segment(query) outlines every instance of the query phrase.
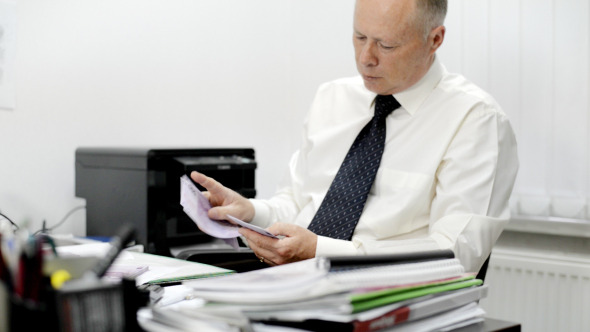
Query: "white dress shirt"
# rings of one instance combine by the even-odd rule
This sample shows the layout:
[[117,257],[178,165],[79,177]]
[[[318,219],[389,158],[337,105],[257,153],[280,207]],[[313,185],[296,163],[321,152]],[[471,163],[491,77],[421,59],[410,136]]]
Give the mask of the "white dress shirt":
[[[512,190],[518,166],[515,138],[507,117],[493,98],[460,75],[448,73],[442,64],[436,59],[427,74],[412,87],[394,96],[402,105],[386,118],[386,143],[381,163],[362,214],[350,241],[340,240],[319,236],[315,255],[379,254],[451,248],[468,271],[477,272],[487,257],[509,218],[508,200]],[[254,224],[265,228],[278,221],[293,223],[305,228],[309,226],[354,139],[373,115],[375,94],[366,89],[360,77],[336,80],[320,86],[304,125],[303,141],[299,150],[294,153],[289,166],[289,174],[275,196],[267,200],[252,200],[255,208]]]

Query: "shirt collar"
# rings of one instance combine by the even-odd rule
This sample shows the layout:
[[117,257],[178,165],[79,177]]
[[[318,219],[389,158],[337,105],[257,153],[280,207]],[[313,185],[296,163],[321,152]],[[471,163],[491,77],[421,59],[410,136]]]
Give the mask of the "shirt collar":
[[414,115],[415,113],[436,86],[440,81],[446,71],[445,67],[440,62],[436,56],[433,63],[426,74],[415,84],[409,88],[399,93],[394,94],[394,96],[404,109],[407,110],[410,115]]

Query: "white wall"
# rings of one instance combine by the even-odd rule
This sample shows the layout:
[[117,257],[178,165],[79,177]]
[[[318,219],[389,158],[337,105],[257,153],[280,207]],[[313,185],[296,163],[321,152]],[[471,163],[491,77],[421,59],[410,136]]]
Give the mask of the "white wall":
[[441,51],[441,55],[450,70],[460,72],[490,92],[500,103],[510,118],[516,133],[521,165],[512,199],[513,214],[527,218],[534,217],[550,218],[556,217],[590,221],[590,84],[590,2],[586,0],[450,0],[449,14],[447,18],[447,34],[446,45]]
[[[17,81],[17,106],[15,111],[0,111],[0,210],[20,223],[29,220],[32,229],[38,229],[45,218],[51,226],[84,200],[74,198],[74,151],[77,146],[210,147],[233,146],[255,147],[258,156],[257,187],[260,198],[272,195],[291,153],[298,146],[301,123],[319,83],[355,73],[351,37],[353,0],[18,0]],[[460,72],[495,95],[511,119],[518,138],[521,167],[513,197],[513,211],[518,214],[590,219],[590,68],[590,4],[585,0],[450,0],[445,43],[439,53],[450,71]],[[84,235],[84,212],[76,212],[59,231]]]
[[[85,203],[74,195],[74,150],[80,146],[205,147],[252,147],[256,149],[259,167],[256,174],[259,197],[268,197],[273,193],[291,154],[298,146],[302,121],[317,87],[323,81],[356,74],[351,42],[353,0],[51,0],[18,0],[17,5],[17,35],[16,86],[17,106],[14,111],[0,111],[0,211],[20,223],[29,221],[31,230],[39,229],[44,218],[50,226],[58,222],[70,209]],[[84,211],[73,214],[58,231],[83,235],[85,231]]]

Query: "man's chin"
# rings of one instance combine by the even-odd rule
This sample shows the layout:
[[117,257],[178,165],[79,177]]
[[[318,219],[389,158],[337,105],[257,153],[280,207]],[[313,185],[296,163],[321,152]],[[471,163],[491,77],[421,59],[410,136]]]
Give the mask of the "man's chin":
[[393,94],[388,92],[389,90],[385,88],[379,84],[377,84],[373,81],[362,80],[364,81],[364,85],[366,89],[379,95],[388,95]]

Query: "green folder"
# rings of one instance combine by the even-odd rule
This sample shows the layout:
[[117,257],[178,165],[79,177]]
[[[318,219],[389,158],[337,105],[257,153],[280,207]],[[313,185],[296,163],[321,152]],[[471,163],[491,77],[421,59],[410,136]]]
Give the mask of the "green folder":
[[477,279],[473,276],[467,276],[462,278],[440,281],[423,285],[419,285],[399,288],[384,289],[371,292],[355,294],[351,294],[350,298],[350,302],[353,308],[353,313],[359,312],[401,301],[407,300],[423,296],[475,286],[483,284],[482,280]]

